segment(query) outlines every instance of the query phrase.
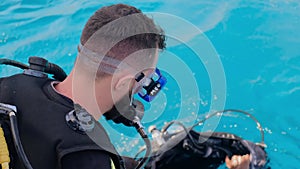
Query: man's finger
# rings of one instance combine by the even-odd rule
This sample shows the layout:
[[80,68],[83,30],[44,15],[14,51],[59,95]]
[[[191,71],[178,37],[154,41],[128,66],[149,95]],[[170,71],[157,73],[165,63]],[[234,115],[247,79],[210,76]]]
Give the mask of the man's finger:
[[229,169],[248,169],[249,167],[250,159],[250,155],[247,154],[247,155],[240,156],[236,155],[232,156],[231,160],[227,155],[225,159],[226,165]]
[[231,165],[231,161],[228,156],[226,156],[225,161],[227,168],[231,168],[232,166]]

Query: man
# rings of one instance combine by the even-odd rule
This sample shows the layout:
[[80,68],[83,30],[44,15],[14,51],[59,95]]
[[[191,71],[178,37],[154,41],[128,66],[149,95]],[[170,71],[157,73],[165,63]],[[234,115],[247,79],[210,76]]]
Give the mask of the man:
[[[158,50],[165,48],[164,38],[162,30],[155,26],[152,20],[140,13],[141,12],[133,7],[120,4],[114,6],[106,7],[96,12],[88,21],[82,33],[81,40],[81,44],[93,51],[97,53],[104,53],[108,56],[118,60],[122,60],[132,65],[133,70],[129,72],[126,68],[121,71],[109,76],[107,72],[99,70],[96,74],[95,90],[97,103],[98,107],[95,110],[91,109],[87,110],[97,119],[104,114],[99,114],[99,112],[105,113],[110,109],[123,97],[129,94],[128,99],[130,96],[130,92],[136,82],[134,79],[136,75],[142,71],[146,74],[154,70],[157,60],[158,54]],[[74,74],[73,70],[71,74],[64,82],[57,84],[56,89],[64,95],[73,98],[72,91],[69,89],[74,88],[72,81],[74,82]],[[247,168],[249,165],[249,155],[243,156],[233,156],[232,160],[226,159],[227,165],[230,168]],[[90,104],[91,100],[87,99],[91,96],[83,97],[85,94],[80,93],[77,99],[81,100],[80,104],[87,108],[90,107],[95,107]],[[112,43],[112,41],[117,43],[110,45],[104,49],[100,49],[103,42],[106,43]],[[113,35],[104,34],[102,30],[104,25],[110,30],[108,32]],[[114,36],[104,40],[98,37],[91,37],[94,36]],[[127,32],[121,28],[116,28],[114,27],[132,28]],[[104,24],[111,21],[116,22],[109,26]],[[135,35],[135,33],[140,31],[146,35]],[[76,68],[80,69],[85,64],[78,64]],[[140,52],[137,57],[131,55],[135,52]],[[133,38],[125,39],[132,33],[134,34]],[[125,17],[124,16],[136,15],[134,14],[140,14],[131,18]],[[146,49],[151,51],[142,51]],[[82,79],[78,79],[77,81],[82,81]],[[114,67],[118,65],[110,65]],[[100,111],[96,111],[99,107]]]
[[[18,117],[20,128],[20,137],[29,160],[33,168],[54,169],[110,169],[113,165],[117,168],[122,168],[122,161],[109,141],[107,134],[99,123],[95,123],[95,127],[91,125],[103,115],[108,118],[117,119],[110,114],[116,114],[120,109],[124,110],[124,105],[131,105],[133,101],[132,97],[141,87],[140,78],[149,77],[155,70],[159,50],[165,48],[164,35],[162,30],[154,24],[153,20],[147,17],[134,7],[122,4],[100,8],[88,21],[84,27],[78,48],[79,53],[73,69],[68,77],[63,82],[58,82],[45,78],[39,78],[22,74],[0,79],[0,102],[16,105],[18,110]],[[88,127],[83,129],[74,122],[79,116],[74,117],[75,110],[84,111],[84,107],[96,120],[90,120],[87,114],[80,116],[84,120],[88,118],[88,123],[82,123]],[[237,160],[226,160],[228,168],[236,168],[248,161],[248,157],[237,157]],[[9,146],[13,156],[11,168],[24,168],[13,147]],[[95,138],[95,133],[97,138],[101,140],[99,144]],[[94,134],[93,128],[98,128]]]
[[[137,8],[121,4],[100,8],[87,22],[83,30],[81,38],[81,43],[78,48],[79,52],[74,68],[69,76],[62,82],[55,86],[56,90],[63,95],[66,96],[87,109],[87,110],[95,119],[99,119],[103,114],[106,115],[114,108],[121,109],[120,104],[130,104],[132,96],[136,91],[134,88],[139,88],[138,83],[135,79],[139,73],[143,73],[146,78],[155,70],[158,57],[158,51],[165,48],[163,31],[155,25],[153,21],[143,14]],[[90,157],[97,162],[97,157],[94,153]],[[108,159],[107,153],[100,154]],[[66,158],[72,159],[72,155]]]

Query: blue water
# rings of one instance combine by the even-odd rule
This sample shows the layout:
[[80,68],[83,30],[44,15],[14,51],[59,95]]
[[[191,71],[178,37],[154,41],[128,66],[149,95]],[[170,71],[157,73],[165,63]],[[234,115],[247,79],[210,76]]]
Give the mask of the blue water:
[[[169,81],[167,87],[157,100],[151,105],[147,105],[146,117],[143,121],[146,127],[154,124],[160,127],[167,121],[177,119],[189,125],[210,110],[212,105],[222,100],[222,93],[226,96],[225,108],[234,108],[246,110],[255,116],[263,126],[270,162],[270,166],[274,169],[288,168],[290,169],[299,168],[300,164],[300,132],[299,128],[300,120],[298,116],[300,111],[300,50],[300,2],[296,0],[260,1],[256,0],[252,1],[225,0],[211,1],[185,1],[173,0],[168,2],[160,0],[150,0],[145,2],[134,0],[104,2],[94,1],[83,1],[69,0],[60,2],[49,0],[7,0],[0,2],[0,57],[15,59],[22,62],[27,62],[28,55],[42,56],[62,66],[68,73],[71,69],[77,53],[76,49],[83,27],[89,16],[101,6],[119,2],[131,4],[147,12],[160,12],[172,14],[182,18],[201,29],[204,34],[200,35],[188,31],[185,26],[167,26],[166,33],[176,30],[183,32],[188,37],[185,42],[190,44],[190,48],[180,43],[171,45],[162,55],[159,61],[159,65],[164,71]],[[211,71],[206,69],[207,60],[200,60],[191,48],[201,48],[203,36],[207,38],[217,53],[223,68],[226,79],[225,91],[217,94],[213,92],[213,83],[210,76]],[[256,142],[260,140],[260,136],[254,122],[244,116],[233,114],[235,115],[224,115],[218,123],[216,131],[225,131],[234,133],[242,137]],[[116,131],[121,137],[112,134],[112,139],[121,154],[131,154],[137,152],[137,148],[143,144],[132,130],[119,126],[109,124],[107,129]],[[187,69],[178,69],[179,63],[168,60],[168,52],[176,55]],[[14,74],[18,69],[7,67],[0,67],[0,75],[2,76]],[[193,87],[194,82],[198,83],[195,91]],[[212,73],[213,78],[220,75]],[[185,74],[182,70],[189,72],[192,74]],[[222,78],[218,84],[223,84]],[[177,68],[172,71],[172,66]],[[171,44],[172,38],[168,38]],[[202,48],[205,54],[205,48]],[[210,57],[208,53],[206,57]]]

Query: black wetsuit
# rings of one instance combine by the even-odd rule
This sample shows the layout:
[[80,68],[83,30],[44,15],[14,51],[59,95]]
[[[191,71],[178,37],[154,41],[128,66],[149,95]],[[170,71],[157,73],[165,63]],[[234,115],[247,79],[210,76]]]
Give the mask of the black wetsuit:
[[[11,104],[17,106],[17,114],[20,136],[25,152],[33,168],[34,169],[90,169],[111,169],[111,158],[117,168],[120,168],[120,156],[113,154],[117,153],[111,144],[107,135],[101,125],[97,122],[98,131],[100,140],[105,140],[110,147],[115,153],[107,152],[106,149],[94,143],[87,135],[79,133],[71,129],[67,124],[65,118],[66,114],[73,110],[73,102],[68,98],[57,93],[52,86],[53,80],[45,78],[39,78],[21,74],[12,76],[0,79],[0,103]],[[18,158],[12,145],[10,144],[9,149],[13,156],[11,166],[15,169],[20,169],[24,168]]]

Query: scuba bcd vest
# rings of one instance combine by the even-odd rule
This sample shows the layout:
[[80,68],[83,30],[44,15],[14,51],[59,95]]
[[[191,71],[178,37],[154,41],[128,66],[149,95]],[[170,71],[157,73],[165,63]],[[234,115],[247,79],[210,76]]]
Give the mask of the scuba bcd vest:
[[[124,167],[121,159],[111,143],[105,129],[88,114],[84,114],[84,110],[75,105],[74,110],[74,103],[68,98],[57,93],[53,88],[54,79],[48,78],[46,73],[54,74],[54,78],[60,82],[67,76],[57,65],[49,63],[44,59],[32,56],[29,60],[30,66],[25,65],[20,63],[5,59],[0,60],[0,64],[8,64],[17,66],[25,69],[24,73],[2,78],[0,80],[0,110],[0,121],[1,125],[4,130],[6,140],[10,154],[10,168],[15,169],[31,168],[36,169],[40,168],[47,169],[56,169],[60,168],[62,158],[69,154],[84,150],[99,151],[104,151],[108,153],[113,161],[117,169]],[[106,147],[102,147],[94,143],[84,132],[92,132],[99,134]],[[14,110],[10,109],[12,105],[16,107]],[[14,111],[15,115],[10,114]]]

